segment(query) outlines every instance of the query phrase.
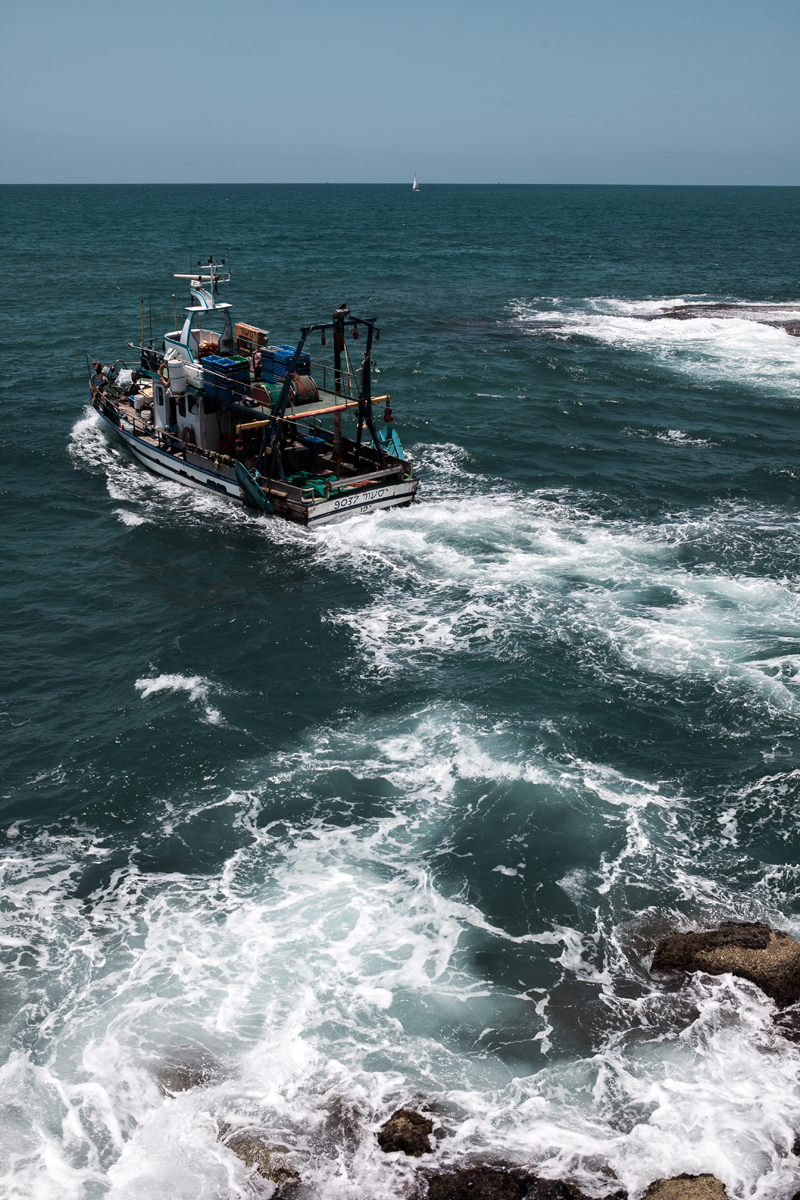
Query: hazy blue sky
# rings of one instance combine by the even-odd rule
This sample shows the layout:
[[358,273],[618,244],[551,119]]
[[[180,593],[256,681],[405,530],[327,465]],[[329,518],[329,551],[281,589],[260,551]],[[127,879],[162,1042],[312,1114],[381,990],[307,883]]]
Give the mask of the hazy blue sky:
[[0,117],[2,182],[160,182],[409,181],[416,171],[422,182],[687,183],[800,184],[800,0],[406,0],[276,1],[268,0],[1,0]]

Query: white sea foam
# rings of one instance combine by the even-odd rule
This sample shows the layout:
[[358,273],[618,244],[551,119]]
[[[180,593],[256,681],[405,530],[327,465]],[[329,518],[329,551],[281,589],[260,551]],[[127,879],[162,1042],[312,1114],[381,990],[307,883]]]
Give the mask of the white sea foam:
[[681,447],[698,447],[703,448],[713,445],[711,441],[701,438],[693,438],[687,432],[677,429],[655,430],[628,428],[621,431],[628,436],[646,439],[654,439],[669,445]]
[[685,431],[674,429],[669,429],[655,435],[657,439],[669,443],[684,446],[698,446],[703,447],[712,444],[707,440],[703,439],[691,438]]
[[[489,1154],[573,1179],[597,1194],[603,1178],[638,1195],[656,1175],[713,1170],[735,1196],[787,1200],[799,1161],[789,1152],[800,1117],[798,1047],[775,1031],[772,1006],[754,986],[729,978],[694,977],[672,996],[644,979],[626,887],[662,888],[665,869],[676,879],[676,902],[702,916],[734,912],[742,900],[724,882],[717,864],[754,795],[734,796],[697,857],[695,801],[591,762],[557,762],[529,749],[513,729],[496,729],[467,707],[454,705],[397,716],[388,730],[359,723],[329,729],[263,762],[261,782],[247,792],[194,796],[155,820],[148,833],[191,838],[193,821],[212,806],[231,813],[241,844],[210,876],[138,870],[135,850],[94,887],[89,902],[73,898],[86,861],[106,862],[110,849],[79,829],[42,834],[22,828],[2,858],[5,932],[12,940],[11,980],[21,1000],[5,1033],[17,1047],[0,1073],[7,1186],[11,1194],[148,1200],[165,1195],[251,1196],[246,1169],[218,1140],[221,1126],[258,1128],[291,1152],[312,1197],[406,1196],[420,1162],[381,1155],[373,1131],[398,1104],[434,1100],[446,1137],[432,1160],[441,1167]],[[614,855],[598,854],[564,884],[577,900],[576,920],[511,932],[495,925],[436,866],[473,804],[486,805],[492,787],[529,778],[585,827],[619,831]],[[554,1018],[548,995],[501,983],[475,965],[474,938],[486,946],[545,955],[554,977],[603,995],[609,1030],[592,1052],[553,1059]],[[293,797],[324,779],[349,774],[379,783],[385,799],[373,816],[343,825],[291,817]],[[164,1061],[202,1052],[219,1060],[212,1083],[165,1101],[153,1075]],[[522,842],[540,826],[543,808],[522,805],[503,860],[487,868],[507,888],[534,881]],[[532,1072],[489,1047],[494,1032],[521,1026],[543,1056]],[[785,900],[774,877],[751,893],[749,915],[771,918]],[[26,995],[28,956],[38,960],[41,991]],[[181,676],[177,690],[192,694],[204,681]],[[777,794],[787,781],[775,775],[760,786]],[[177,688],[158,676],[148,695]]]
[[[540,327],[570,335],[582,335],[625,351],[644,353],[653,363],[709,384],[719,381],[741,383],[795,398],[800,396],[800,338],[790,336],[782,329],[757,322],[757,305],[746,305],[740,315],[707,315],[678,319],[659,315],[666,308],[679,307],[687,302],[685,298],[638,301],[625,301],[614,298],[596,298],[574,303],[518,301],[512,310],[520,327],[536,333]],[[781,319],[797,319],[800,307],[783,306]]]
[[138,514],[122,509],[116,509],[115,514],[123,524],[129,527],[136,527],[140,525],[148,523],[146,518]]
[[213,686],[210,681],[201,676],[187,676],[179,674],[161,674],[161,675],[141,678],[135,681],[135,686],[144,700],[153,695],[163,692],[186,692],[190,700],[202,708],[205,720],[211,724],[220,724],[223,719],[220,711],[208,703],[208,696]]
[[[256,523],[258,518],[207,489],[191,488],[157,475],[133,459],[119,439],[105,427],[99,415],[90,407],[72,428],[69,449],[74,462],[82,469],[103,474],[110,499],[127,507],[112,510],[124,525],[132,527],[145,523],[172,527],[176,522],[191,526],[212,517],[215,523]],[[275,539],[280,541],[281,533],[276,529]],[[261,526],[266,528],[268,524],[262,521]]]
[[[708,537],[749,539],[754,553],[760,536],[754,527],[772,519],[755,511],[747,516],[724,506],[700,519],[672,518],[653,526],[605,522],[548,499],[515,496],[496,491],[486,498],[450,499],[333,528],[317,554],[331,565],[351,562],[374,579],[374,599],[358,609],[333,611],[328,619],[347,628],[375,671],[440,670],[450,660],[477,653],[508,659],[523,657],[530,636],[554,637],[562,627],[578,635],[596,669],[633,671],[637,675],[704,678],[734,689],[745,687],[762,703],[794,712],[797,704],[800,597],[792,580],[719,569],[692,570],[681,563],[680,548]],[[786,536],[796,542],[796,528],[782,516]]]

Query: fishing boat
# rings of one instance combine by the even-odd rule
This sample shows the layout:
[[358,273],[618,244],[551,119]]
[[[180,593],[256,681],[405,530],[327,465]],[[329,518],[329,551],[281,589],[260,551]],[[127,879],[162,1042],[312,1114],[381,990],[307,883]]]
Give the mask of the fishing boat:
[[420,192],[420,188],[415,174],[412,186],[412,192]]
[[[345,515],[411,504],[419,484],[394,427],[390,395],[373,396],[374,348],[381,335],[374,317],[359,317],[342,304],[329,321],[302,326],[297,344],[270,345],[268,330],[232,320],[231,305],[219,299],[219,285],[231,281],[230,269],[210,258],[195,271],[174,277],[188,280],[191,299],[182,327],[164,334],[160,346],[144,345],[144,309],[140,347],[129,341],[128,348],[141,354],[137,362],[118,360],[109,367],[96,360],[89,369],[91,403],[108,427],[121,437],[133,456],[152,471],[186,486],[210,491],[261,512],[315,527]],[[321,353],[313,365],[306,345],[314,332],[321,336]],[[359,362],[353,361],[360,337],[362,349]],[[321,362],[329,350],[332,361]]]

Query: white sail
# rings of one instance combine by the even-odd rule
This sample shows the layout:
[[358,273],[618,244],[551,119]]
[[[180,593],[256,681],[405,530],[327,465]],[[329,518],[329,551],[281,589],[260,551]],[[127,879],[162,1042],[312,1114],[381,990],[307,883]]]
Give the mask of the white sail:
[[412,191],[418,192],[421,191],[415,174],[412,187]]

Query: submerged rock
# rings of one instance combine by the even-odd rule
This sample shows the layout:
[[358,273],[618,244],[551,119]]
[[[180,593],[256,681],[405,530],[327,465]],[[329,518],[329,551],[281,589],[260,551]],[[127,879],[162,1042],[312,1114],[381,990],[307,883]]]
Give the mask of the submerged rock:
[[429,1181],[428,1200],[588,1200],[577,1187],[561,1181],[541,1179],[519,1170],[485,1166],[458,1169],[434,1177]]
[[684,972],[703,971],[715,975],[729,972],[754,982],[782,1008],[800,999],[800,945],[788,934],[761,923],[724,922],[717,929],[674,934],[659,942],[651,967],[654,972]]
[[364,1136],[365,1114],[360,1105],[346,1096],[334,1094],[329,1101],[324,1123],[317,1135],[318,1146],[326,1153],[336,1156],[344,1149],[350,1153],[355,1153]]
[[378,1133],[377,1137],[380,1148],[387,1153],[401,1151],[410,1156],[419,1157],[424,1154],[433,1152],[429,1139],[433,1129],[433,1122],[416,1111],[407,1109],[399,1109],[387,1120]]
[[263,1142],[256,1133],[244,1132],[237,1132],[226,1137],[224,1144],[244,1162],[246,1166],[277,1185],[281,1196],[289,1194],[300,1182],[300,1176],[282,1155]]
[[156,1074],[158,1086],[164,1095],[173,1095],[203,1086],[207,1086],[216,1082],[222,1073],[220,1063],[209,1054],[188,1050],[185,1054],[178,1052],[165,1061]]
[[714,1176],[710,1174],[691,1175],[684,1174],[668,1179],[657,1179],[648,1188],[643,1200],[726,1200],[727,1194],[724,1185]]

